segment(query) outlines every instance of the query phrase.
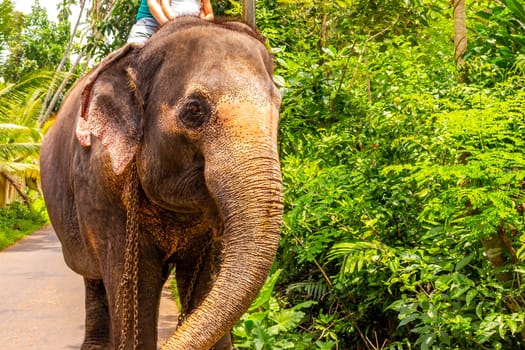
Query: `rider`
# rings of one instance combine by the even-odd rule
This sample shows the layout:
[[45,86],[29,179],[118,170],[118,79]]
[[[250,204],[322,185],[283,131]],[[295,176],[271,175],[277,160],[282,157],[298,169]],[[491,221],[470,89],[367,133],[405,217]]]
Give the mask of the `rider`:
[[210,0],[161,0],[161,6],[163,11],[166,16],[170,19],[183,16],[198,16],[203,19],[209,20],[213,20],[214,16],[213,11]]
[[207,20],[213,20],[214,16],[210,0],[142,0],[136,16],[136,21],[131,30],[128,38],[128,42],[139,43],[141,44],[146,42],[160,26],[172,19],[183,16],[195,16]]

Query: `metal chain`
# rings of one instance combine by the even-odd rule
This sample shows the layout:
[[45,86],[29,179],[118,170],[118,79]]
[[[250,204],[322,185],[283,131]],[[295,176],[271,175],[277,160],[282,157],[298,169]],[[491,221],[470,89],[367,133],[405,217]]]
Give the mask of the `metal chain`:
[[[138,349],[139,337],[138,278],[138,251],[139,219],[139,203],[138,196],[139,180],[134,159],[131,165],[130,183],[126,193],[128,204],[126,216],[126,237],[124,259],[124,269],[119,286],[117,294],[117,311],[121,316],[122,322],[118,350],[126,350],[125,346],[128,339],[128,331],[131,327],[133,342],[132,350]],[[207,252],[211,245],[213,239],[207,239],[200,253],[185,295],[182,304],[182,310],[179,317],[179,325],[186,319],[189,309],[192,295]]]
[[130,180],[128,189],[125,193],[127,197],[128,205],[126,216],[126,236],[124,260],[124,269],[119,286],[117,294],[117,313],[120,313],[122,321],[118,350],[125,350],[125,346],[128,339],[128,329],[132,329],[133,350],[138,349],[139,336],[138,283],[138,251],[139,219],[139,206],[138,193],[139,183],[135,160],[133,160],[131,166]]
[[194,271],[183,300],[181,304],[182,308],[178,320],[178,325],[180,325],[187,317],[192,296],[197,280],[200,271],[205,257],[208,250],[211,245],[212,239],[208,239],[204,245],[199,255]]

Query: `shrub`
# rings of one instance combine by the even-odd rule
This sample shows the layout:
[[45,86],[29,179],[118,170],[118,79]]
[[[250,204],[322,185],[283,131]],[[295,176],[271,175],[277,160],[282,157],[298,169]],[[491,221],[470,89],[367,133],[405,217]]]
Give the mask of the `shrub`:
[[31,209],[19,202],[16,202],[5,208],[0,208],[0,249],[4,249],[26,235],[41,227],[48,222],[47,213],[42,199],[33,202]]

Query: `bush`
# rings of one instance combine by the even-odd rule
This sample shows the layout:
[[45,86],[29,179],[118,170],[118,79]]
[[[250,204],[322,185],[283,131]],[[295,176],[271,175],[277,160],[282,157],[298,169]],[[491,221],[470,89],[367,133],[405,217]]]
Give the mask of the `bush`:
[[19,202],[16,202],[5,208],[0,208],[0,249],[4,249],[26,235],[31,233],[37,229],[48,223],[47,213],[42,199],[34,201],[31,208]]
[[[260,296],[267,302],[256,302],[236,327],[237,346],[247,348],[325,348],[348,349],[515,349],[523,346],[525,321],[522,281],[524,277],[525,243],[525,117],[525,80],[516,67],[498,66],[486,57],[470,55],[471,72],[475,74],[470,85],[457,84],[449,33],[450,19],[434,17],[422,28],[412,31],[384,32],[379,42],[354,26],[360,18],[348,19],[346,7],[339,18],[335,11],[328,13],[324,39],[318,27],[308,29],[319,42],[309,39],[295,26],[282,36],[294,38],[289,45],[274,39],[278,80],[284,86],[280,145],[285,198],[284,226],[274,273]],[[318,25],[320,17],[312,10],[297,22]],[[279,324],[283,314],[291,316],[282,328]],[[329,7],[316,9],[321,13]],[[281,21],[295,23],[288,18]]]

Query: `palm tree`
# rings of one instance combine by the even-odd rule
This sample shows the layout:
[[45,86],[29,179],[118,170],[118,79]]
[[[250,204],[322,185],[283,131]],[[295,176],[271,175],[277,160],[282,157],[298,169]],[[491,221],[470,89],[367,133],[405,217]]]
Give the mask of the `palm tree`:
[[[6,180],[8,184],[16,190],[19,195],[23,198],[25,203],[29,206],[28,197],[25,193],[19,179],[23,179],[26,181],[30,180],[37,183],[39,176],[38,164],[33,161],[38,158],[38,154],[40,146],[40,134],[34,129],[14,124],[0,124],[0,177]],[[7,204],[0,202],[0,206]],[[0,201],[5,200],[0,197]]]
[[[16,84],[0,83],[0,176],[8,182],[19,194],[28,205],[28,198],[18,180],[20,179],[37,183],[39,178],[38,157],[42,133],[37,124],[37,120],[46,91],[52,80],[54,72],[46,71],[39,71],[25,76]],[[2,202],[4,199],[0,198],[0,206],[7,204]]]

